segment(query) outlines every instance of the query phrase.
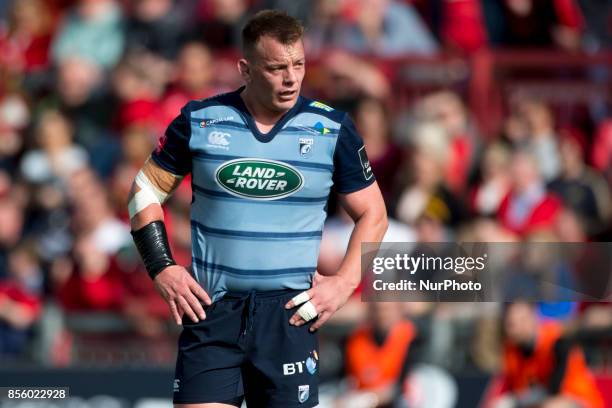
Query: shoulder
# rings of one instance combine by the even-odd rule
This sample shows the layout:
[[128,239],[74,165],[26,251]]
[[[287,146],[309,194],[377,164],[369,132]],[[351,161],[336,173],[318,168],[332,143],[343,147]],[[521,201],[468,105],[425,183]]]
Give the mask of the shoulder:
[[302,106],[300,110],[301,113],[309,113],[320,116],[337,123],[341,125],[349,118],[348,114],[344,111],[336,109],[320,101],[307,98],[302,96],[301,101]]

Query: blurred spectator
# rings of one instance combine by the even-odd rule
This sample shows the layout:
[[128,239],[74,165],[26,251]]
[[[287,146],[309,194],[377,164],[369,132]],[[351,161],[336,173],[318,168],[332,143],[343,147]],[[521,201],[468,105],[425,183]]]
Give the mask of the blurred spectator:
[[355,388],[360,391],[369,391],[375,393],[377,397],[377,407],[391,407],[400,398],[404,389],[403,381],[412,367],[416,358],[410,346],[418,335],[413,324],[402,317],[402,303],[390,302],[369,302],[368,307],[368,322],[349,336],[346,349],[346,361],[347,373]]
[[77,237],[74,247],[74,256],[75,262],[69,277],[62,277],[54,282],[57,295],[63,307],[68,311],[82,311],[87,310],[94,311],[119,311],[123,303],[125,292],[121,273],[109,255],[99,248],[94,237],[84,234]]
[[9,256],[9,275],[5,279],[0,278],[0,358],[17,357],[24,351],[32,334],[30,328],[39,316],[42,308],[41,292],[42,288],[42,273],[34,249],[31,245],[24,243],[13,250]]
[[72,136],[73,131],[67,119],[57,111],[46,111],[41,115],[36,128],[36,141],[39,148],[28,151],[24,156],[21,163],[21,171],[24,177],[28,182],[37,184],[46,183],[57,183],[61,185],[75,172],[87,166],[88,160],[87,154],[83,148],[73,143]]
[[410,4],[402,3],[392,0],[355,0],[346,2],[333,45],[343,48],[356,53],[376,55],[382,57],[389,57],[410,54],[433,55],[438,51],[438,47],[433,37],[419,15]]
[[323,95],[341,106],[348,101],[353,102],[356,98],[365,97],[387,100],[391,93],[391,86],[388,80],[377,66],[355,56],[342,51],[333,51],[326,54],[325,58],[321,61],[324,71],[320,72],[315,71],[309,74],[312,86],[320,90]]
[[576,131],[567,130],[562,133],[563,137],[560,143],[560,147],[562,170],[561,176],[549,184],[549,190],[561,198],[565,205],[571,208],[575,213],[583,218],[588,230],[589,235],[595,235],[605,227],[610,219],[612,208],[609,188],[603,177],[585,164],[586,142],[584,136]]
[[41,0],[12,0],[11,5],[10,16],[7,26],[0,26],[0,65],[14,72],[28,74],[46,69],[48,65],[49,56],[48,56],[53,30],[53,18],[46,2]]
[[116,108],[115,97],[109,93],[105,86],[105,78],[102,71],[94,64],[80,59],[68,58],[59,65],[55,100],[43,101],[42,106],[49,104],[59,109],[69,118],[74,130],[75,141],[86,149],[90,156],[90,164],[101,176],[106,177],[110,172],[118,154],[116,141],[111,127]]
[[86,60],[103,69],[111,68],[119,59],[123,50],[125,40],[122,25],[122,13],[120,7],[115,0],[80,0],[76,6],[72,9],[59,29],[52,46],[52,55],[54,62],[59,63],[68,58],[77,58]]
[[504,146],[500,144],[495,144],[488,147],[483,156],[481,164],[481,175],[482,179],[472,192],[470,206],[474,214],[485,216],[495,215],[503,198],[508,194],[511,184],[511,179],[509,174],[510,154]]
[[115,93],[120,101],[115,120],[117,128],[122,130],[129,126],[136,125],[149,127],[154,131],[160,133],[166,129],[161,129],[162,125],[159,120],[157,111],[159,107],[158,102],[169,79],[169,73],[162,61],[151,54],[143,52],[132,52],[124,57],[115,70],[113,77],[113,84]]
[[30,200],[28,207],[26,229],[38,246],[39,255],[43,261],[51,261],[57,256],[64,255],[69,251],[72,244],[72,235],[69,230],[70,221],[68,211],[67,189],[69,180],[73,174],[87,167],[88,163],[88,155],[82,147],[72,142],[73,130],[65,116],[55,110],[48,110],[41,113],[35,129],[36,147],[26,152],[22,158],[20,168],[23,179],[28,183]]
[[[338,28],[337,22],[340,17],[342,1],[314,0],[307,0],[310,7],[310,12],[303,21],[307,22],[307,28],[304,41],[307,55],[314,57],[322,57],[328,53],[330,44],[333,44]],[[295,2],[292,0],[288,3],[296,4],[301,2]],[[273,0],[271,1],[279,2],[279,0]],[[286,1],[280,0],[281,3]]]
[[194,99],[203,99],[213,95],[218,90],[213,87],[213,83],[216,73],[213,57],[210,50],[205,44],[197,42],[190,42],[181,47],[175,67],[175,74],[172,82],[166,93],[162,98],[160,107],[164,129],[172,120],[186,103]]
[[462,193],[475,170],[480,148],[479,136],[474,125],[471,121],[466,107],[456,93],[448,91],[441,91],[427,95],[420,100],[416,107],[416,113],[417,119],[439,123],[445,130],[448,139],[446,143],[449,149],[444,176],[445,184],[454,194]]
[[446,205],[436,196],[431,197],[424,210],[423,214],[416,220],[414,225],[417,236],[417,241],[425,243],[450,242],[452,239],[453,230],[447,226],[449,219],[449,211]]
[[[69,109],[80,107],[87,103],[102,84],[103,79],[101,70],[92,62],[74,57],[70,57],[62,60],[58,65],[58,75],[57,92],[60,98],[62,105]],[[93,115],[95,112],[87,112],[86,114]]]
[[411,132],[411,137],[413,148],[412,154],[408,161],[409,168],[404,170],[408,172],[407,184],[401,192],[395,210],[395,214],[398,219],[410,225],[414,225],[424,214],[431,219],[437,220],[448,226],[456,226],[463,217],[462,205],[457,199],[447,188],[444,183],[444,173],[449,155],[448,137],[444,128],[437,124],[425,122],[416,125]]
[[558,146],[558,135],[556,134],[553,114],[550,108],[543,103],[536,101],[528,101],[521,107],[523,118],[524,116],[529,134],[528,148],[533,149],[542,175],[546,181],[554,179],[560,173],[560,162]]
[[387,108],[383,101],[371,98],[366,98],[359,101],[355,110],[355,123],[358,130],[364,141],[365,146],[370,163],[386,203],[390,202],[392,192],[396,176],[402,161],[402,153],[399,147],[393,143],[390,133],[391,132],[390,125],[391,118]]
[[142,48],[167,60],[173,60],[176,56],[185,35],[184,31],[185,23],[182,14],[178,8],[174,7],[174,0],[131,0],[131,14],[127,21],[126,36],[126,49],[131,50],[138,50]]
[[603,400],[585,363],[582,352],[579,347],[568,343],[563,339],[563,331],[559,324],[554,322],[539,323],[534,306],[520,302],[509,305],[504,318],[504,364],[500,387],[497,392],[499,397],[491,406],[496,408],[507,407],[539,406],[550,408],[573,406],[588,408],[599,408],[604,406]]
[[498,14],[497,21],[501,22],[501,29],[498,33],[499,45],[519,47],[548,47],[555,46],[569,50],[577,50],[581,44],[581,33],[583,25],[583,19],[575,0],[505,0],[497,4],[502,8],[495,8],[488,4],[489,18],[496,18],[492,16]]
[[545,181],[550,181],[557,177],[560,171],[560,160],[558,146],[558,137],[555,128],[553,113],[549,107],[542,102],[528,98],[519,97],[513,107],[513,112],[507,120],[506,125],[506,134],[513,146],[532,150],[536,158],[541,174]]
[[17,166],[18,155],[23,147],[24,143],[22,132],[30,122],[30,111],[23,96],[15,93],[9,93],[3,94],[0,89],[0,140],[3,140],[0,144],[0,168],[11,173],[13,173]]
[[525,151],[518,151],[513,154],[511,165],[512,188],[500,204],[498,212],[498,217],[503,226],[507,229],[522,236],[538,230],[551,229],[561,208],[560,200],[546,192],[545,186],[538,171],[536,158],[532,155]]
[[482,2],[475,0],[435,0],[431,1],[422,2],[427,9],[427,13],[432,21],[433,29],[439,39],[447,50],[454,53],[471,54],[487,46],[488,41]]
[[240,45],[240,36],[241,30],[246,22],[249,5],[247,0],[204,0],[199,2],[200,6],[199,13],[199,20],[196,27],[196,32],[197,38],[203,41],[214,49],[219,50],[237,49]]
[[137,125],[133,125],[125,129],[122,135],[121,143],[122,141],[123,162],[133,167],[140,168],[144,163],[150,154],[152,150],[156,147],[157,135],[151,132],[150,128]]
[[84,169],[72,175],[69,185],[69,193],[74,206],[73,228],[80,233],[86,235],[96,248],[106,254],[116,254],[120,249],[131,245],[132,241],[128,225],[120,221],[114,214],[110,205],[108,194],[101,183],[90,169]]
[[501,282],[503,300],[509,301],[520,299],[543,300],[539,307],[540,314],[544,318],[566,319],[573,313],[573,304],[567,300],[573,299],[576,291],[583,290],[579,284],[574,260],[568,258],[567,250],[570,246],[555,245],[559,240],[551,231],[538,230],[525,237],[522,245],[513,247],[518,251],[515,256],[507,260],[504,266],[504,277],[497,280]]
[[58,257],[68,255],[73,245],[73,235],[70,229],[70,215],[67,201],[64,192],[50,185],[45,185],[42,187],[33,187],[36,191],[32,204],[29,208],[27,221],[28,233],[32,235],[32,239],[36,242],[39,255],[42,261],[47,262],[52,262]]

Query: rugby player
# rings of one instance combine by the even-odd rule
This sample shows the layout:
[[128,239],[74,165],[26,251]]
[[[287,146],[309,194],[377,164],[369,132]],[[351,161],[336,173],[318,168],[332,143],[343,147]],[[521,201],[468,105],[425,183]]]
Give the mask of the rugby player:
[[[381,240],[387,227],[386,210],[361,140],[348,114],[299,95],[306,68],[301,23],[281,11],[264,10],[251,18],[242,31],[243,57],[237,64],[245,85],[238,90],[184,105],[135,179],[129,202],[133,238],[156,288],[168,304],[177,323],[182,325],[174,384],[175,406],[205,408],[240,406],[244,398],[249,407],[310,407],[318,405],[318,347],[316,331],[344,304],[360,282],[360,242]],[[189,172],[192,178],[192,257],[191,272],[173,261],[164,225],[161,205]],[[324,277],[316,272],[321,233],[326,215],[328,197],[332,188],[339,194],[339,201],[356,222],[345,258],[336,274]]]

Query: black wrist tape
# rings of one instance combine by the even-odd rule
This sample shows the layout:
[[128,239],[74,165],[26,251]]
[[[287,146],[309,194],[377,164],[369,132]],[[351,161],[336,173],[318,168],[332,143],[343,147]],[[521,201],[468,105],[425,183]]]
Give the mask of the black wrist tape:
[[163,270],[168,266],[176,264],[172,256],[168,241],[165,225],[162,221],[154,221],[139,229],[131,232],[133,238],[136,246],[142,258],[147,271],[152,280]]

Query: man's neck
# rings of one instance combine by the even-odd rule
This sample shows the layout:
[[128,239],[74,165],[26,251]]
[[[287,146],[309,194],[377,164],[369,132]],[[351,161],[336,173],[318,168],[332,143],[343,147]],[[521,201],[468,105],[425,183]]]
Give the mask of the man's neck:
[[240,95],[245,105],[251,114],[257,124],[267,127],[268,126],[272,127],[283,116],[284,112],[280,112],[272,111],[266,108],[255,100],[254,97],[247,87]]

